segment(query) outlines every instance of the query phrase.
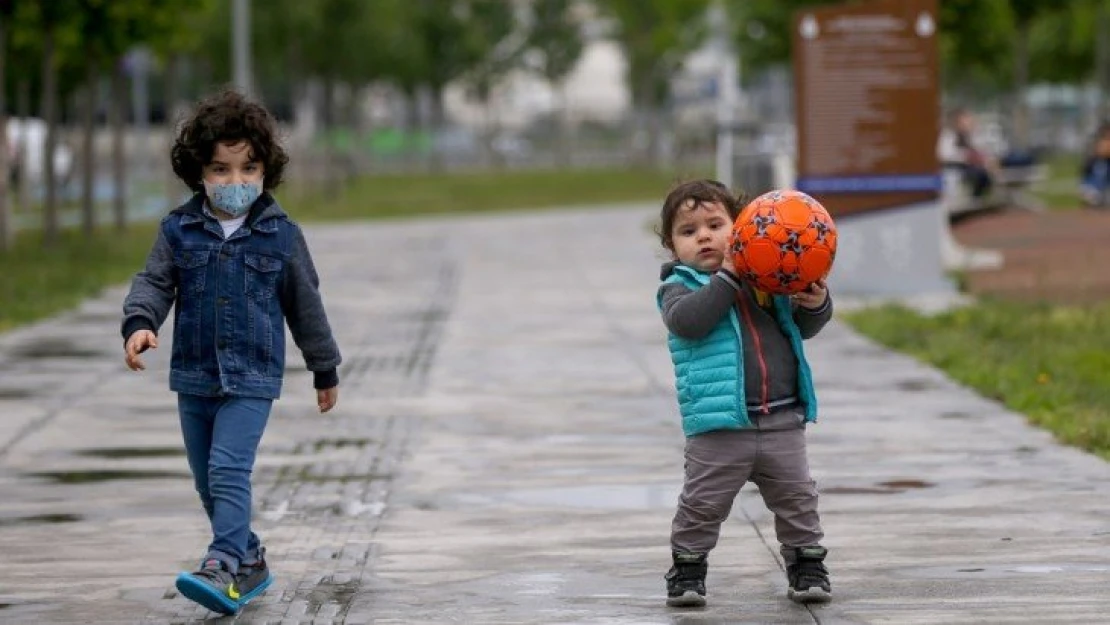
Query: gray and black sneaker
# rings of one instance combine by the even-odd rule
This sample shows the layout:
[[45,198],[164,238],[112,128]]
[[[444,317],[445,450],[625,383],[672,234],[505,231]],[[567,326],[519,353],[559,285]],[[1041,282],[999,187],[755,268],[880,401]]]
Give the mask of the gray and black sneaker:
[[673,607],[700,607],[706,604],[706,593],[705,580],[707,573],[707,553],[672,552],[673,565],[665,576],[667,588],[667,605]]
[[236,579],[237,588],[240,596],[238,601],[240,606],[245,605],[266,590],[273,580],[267,565],[265,557],[265,548],[259,548],[257,560],[251,563],[241,563]]
[[212,611],[230,615],[236,614],[240,609],[239,594],[235,577],[219,559],[211,558],[204,561],[196,572],[183,572],[178,575],[175,586],[182,595]]
[[827,554],[827,549],[819,546],[794,548],[792,558],[788,558],[787,567],[788,588],[787,595],[793,601],[799,603],[823,603],[831,600],[831,587],[828,571],[823,562]]

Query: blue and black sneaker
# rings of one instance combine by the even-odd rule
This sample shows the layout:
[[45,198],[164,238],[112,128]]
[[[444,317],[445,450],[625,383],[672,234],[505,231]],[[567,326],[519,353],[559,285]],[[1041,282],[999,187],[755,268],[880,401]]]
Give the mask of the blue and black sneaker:
[[239,595],[238,601],[240,606],[245,605],[265,591],[271,584],[273,580],[268,568],[265,558],[265,548],[260,548],[256,562],[240,564],[239,572],[236,576],[236,585]]
[[204,561],[197,572],[183,572],[178,575],[175,586],[182,595],[212,611],[228,615],[236,614],[240,608],[240,596],[236,578],[219,559],[212,558]]

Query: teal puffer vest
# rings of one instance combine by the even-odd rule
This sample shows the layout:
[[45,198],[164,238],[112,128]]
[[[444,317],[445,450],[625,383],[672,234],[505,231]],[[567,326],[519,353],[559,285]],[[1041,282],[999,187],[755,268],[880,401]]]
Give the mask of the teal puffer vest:
[[[740,321],[734,306],[708,335],[699,339],[686,339],[670,333],[668,343],[675,372],[676,387],[684,434],[689,437],[715,430],[752,428],[752,424],[747,415]],[[798,396],[805,408],[806,422],[816,422],[817,404],[810,367],[805,357],[801,334],[793,319],[791,301],[786,295],[773,296],[775,316],[789,339],[798,362]],[[679,283],[695,291],[709,283],[712,276],[683,265],[677,265],[663,283]],[[657,305],[661,310],[662,300],[657,298]]]

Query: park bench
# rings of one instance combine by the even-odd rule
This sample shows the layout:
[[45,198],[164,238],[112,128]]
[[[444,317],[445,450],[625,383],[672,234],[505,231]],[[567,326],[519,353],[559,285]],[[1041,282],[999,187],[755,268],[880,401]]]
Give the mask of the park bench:
[[983,197],[973,197],[960,169],[954,166],[944,166],[943,171],[943,186],[941,198],[946,214],[951,219],[1005,207],[1040,212],[1044,210],[1044,204],[1032,194],[1033,187],[1047,178],[1047,167],[1042,164],[1003,167],[996,179],[992,192]]

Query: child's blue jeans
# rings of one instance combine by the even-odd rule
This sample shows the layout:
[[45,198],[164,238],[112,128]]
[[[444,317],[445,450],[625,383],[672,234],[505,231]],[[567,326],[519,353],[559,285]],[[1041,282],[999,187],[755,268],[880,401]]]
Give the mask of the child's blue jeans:
[[179,414],[188,462],[194,477],[195,486],[210,521],[213,537],[205,559],[216,558],[225,563],[231,572],[237,572],[240,562],[253,562],[257,557],[259,538],[251,529],[251,476],[257,450],[271,410],[272,400],[240,397],[208,397],[178,394]]

